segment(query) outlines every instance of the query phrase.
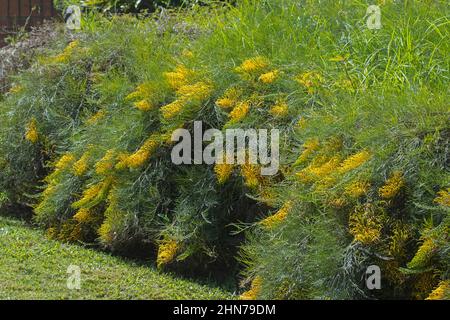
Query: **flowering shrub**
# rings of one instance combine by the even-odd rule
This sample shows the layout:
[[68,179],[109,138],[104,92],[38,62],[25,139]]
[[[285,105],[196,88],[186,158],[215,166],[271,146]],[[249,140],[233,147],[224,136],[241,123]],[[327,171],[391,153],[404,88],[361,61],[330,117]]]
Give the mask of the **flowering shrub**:
[[[5,191],[11,202],[34,205],[34,221],[48,229],[48,235],[66,241],[92,242],[125,254],[152,255],[158,268],[236,273],[242,264],[242,299],[267,298],[359,298],[364,297],[413,298],[442,297],[448,290],[448,171],[447,77],[441,76],[449,60],[441,37],[448,37],[448,30],[436,23],[432,29],[417,22],[444,20],[441,1],[401,5],[388,2],[382,8],[390,14],[379,31],[370,33],[360,21],[367,8],[356,0],[345,4],[333,0],[321,5],[308,1],[263,2],[244,0],[235,8],[208,7],[181,13],[177,17],[195,25],[199,33],[160,31],[157,21],[136,19],[126,16],[99,20],[68,46],[56,45],[27,72],[17,77],[21,90],[11,91],[0,104],[0,117],[5,125],[0,130],[0,191]],[[275,176],[261,176],[260,165],[252,163],[178,166],[171,162],[172,132],[179,128],[192,129],[194,121],[201,121],[210,128],[280,129],[280,170]],[[371,292],[362,280],[368,265],[380,265],[384,290]],[[405,46],[407,33],[423,49],[415,51]]]

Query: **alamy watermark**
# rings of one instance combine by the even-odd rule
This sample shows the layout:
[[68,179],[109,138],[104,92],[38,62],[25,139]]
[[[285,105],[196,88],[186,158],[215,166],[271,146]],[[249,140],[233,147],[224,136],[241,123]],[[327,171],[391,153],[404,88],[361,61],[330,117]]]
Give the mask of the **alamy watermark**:
[[81,29],[81,10],[79,6],[75,5],[69,5],[65,11],[64,15],[64,19],[66,24],[66,28],[70,30],[77,30]]
[[[188,164],[257,164],[261,165],[261,175],[266,176],[275,175],[279,169],[279,136],[280,134],[278,129],[271,129],[269,134],[269,130],[265,129],[226,129],[224,134],[221,130],[215,129],[210,129],[203,131],[203,125],[201,121],[195,121],[193,131],[194,135],[193,140],[190,132],[186,129],[177,129],[172,134],[172,141],[179,142],[172,149],[171,157],[172,161],[175,165]],[[204,148],[203,149],[204,142],[211,142]],[[268,144],[270,138],[270,151]]]
[[371,30],[376,30],[381,29],[382,25],[381,24],[381,10],[379,6],[375,5],[371,5],[367,8],[366,13],[367,18],[366,22],[367,28]]
[[369,290],[380,290],[381,288],[381,270],[379,266],[375,265],[370,265],[366,270],[366,285]]
[[66,285],[69,290],[80,290],[81,288],[81,269],[79,266],[75,265],[69,265],[67,269],[67,272],[68,276]]

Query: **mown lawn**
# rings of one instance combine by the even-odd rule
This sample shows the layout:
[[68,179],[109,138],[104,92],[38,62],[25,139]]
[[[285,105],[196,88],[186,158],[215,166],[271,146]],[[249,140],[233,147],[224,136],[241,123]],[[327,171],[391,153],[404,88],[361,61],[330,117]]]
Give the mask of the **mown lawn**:
[[[40,230],[36,230],[28,227],[22,222],[0,217],[0,299],[232,299],[232,295],[220,289],[202,285],[161,273],[151,267],[143,266],[101,252],[75,245],[66,244],[47,239]],[[79,266],[81,271],[81,284],[79,290],[75,289],[71,290],[67,288],[68,275],[67,270],[70,265]]]

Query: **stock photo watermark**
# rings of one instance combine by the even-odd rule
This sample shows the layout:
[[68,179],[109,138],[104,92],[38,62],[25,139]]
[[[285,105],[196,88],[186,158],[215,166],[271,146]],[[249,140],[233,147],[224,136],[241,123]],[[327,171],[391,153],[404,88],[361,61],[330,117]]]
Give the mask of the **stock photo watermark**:
[[81,10],[79,6],[75,5],[70,5],[65,11],[64,15],[64,19],[66,26],[67,29],[72,30],[80,30],[81,28]]
[[69,265],[67,269],[67,272],[68,276],[66,285],[69,290],[80,290],[81,288],[81,269],[79,266],[75,265]]
[[[194,121],[194,135],[193,140],[190,132],[186,129],[178,129],[173,132],[171,138],[173,142],[179,142],[172,149],[171,157],[172,161],[175,165],[188,164],[239,164],[257,164],[261,165],[261,175],[266,176],[275,175],[279,169],[279,137],[280,133],[278,129],[271,129],[269,135],[269,129],[227,129],[224,134],[221,130],[215,129],[207,129],[203,134],[203,125],[202,121]],[[204,149],[203,142],[210,142]],[[270,151],[268,146],[270,138]]]
[[371,5],[367,8],[366,13],[367,18],[366,22],[367,28],[371,30],[376,30],[381,29],[382,25],[381,24],[381,10],[379,6],[375,5]]
[[366,287],[370,290],[380,290],[381,288],[381,270],[379,266],[375,265],[370,265],[366,270],[365,277],[366,283]]

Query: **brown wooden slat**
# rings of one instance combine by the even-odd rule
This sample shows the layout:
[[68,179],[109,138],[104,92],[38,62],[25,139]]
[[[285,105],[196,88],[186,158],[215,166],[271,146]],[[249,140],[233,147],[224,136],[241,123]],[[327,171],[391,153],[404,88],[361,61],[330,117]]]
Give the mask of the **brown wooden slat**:
[[52,0],[0,0],[0,46],[4,45],[4,38],[8,35],[4,34],[8,31],[11,31],[25,25],[28,21],[27,27],[40,24],[44,19],[48,19],[56,14],[55,9],[54,11]]

